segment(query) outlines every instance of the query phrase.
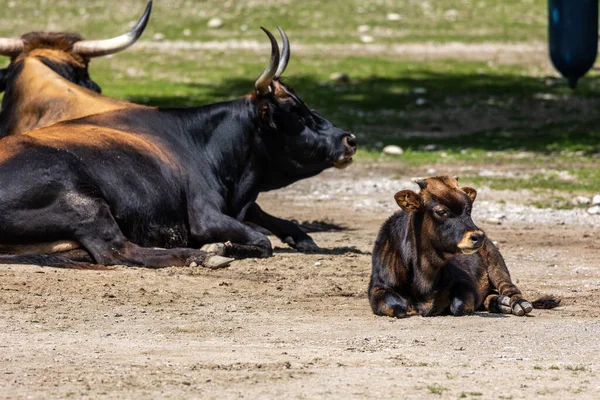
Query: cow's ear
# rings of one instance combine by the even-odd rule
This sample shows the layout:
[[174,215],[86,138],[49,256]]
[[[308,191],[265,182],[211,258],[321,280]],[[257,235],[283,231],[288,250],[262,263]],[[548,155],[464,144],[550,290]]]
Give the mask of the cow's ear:
[[264,102],[260,107],[259,111],[261,120],[269,126],[270,128],[275,129],[277,128],[272,115],[272,108],[268,102]]
[[420,209],[422,205],[421,199],[418,194],[411,190],[404,190],[395,194],[394,198],[401,209],[407,212],[412,212],[416,211]]
[[470,187],[462,187],[461,189],[470,197],[473,202],[476,199],[477,195],[477,191],[474,189]]

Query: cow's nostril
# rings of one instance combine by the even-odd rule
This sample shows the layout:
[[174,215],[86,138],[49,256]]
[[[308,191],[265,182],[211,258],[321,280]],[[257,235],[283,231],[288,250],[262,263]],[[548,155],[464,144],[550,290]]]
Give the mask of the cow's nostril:
[[349,135],[344,137],[344,142],[347,148],[348,148],[353,151],[355,151],[357,148],[358,142],[355,136],[353,135]]
[[474,233],[470,235],[470,238],[473,243],[473,244],[477,244],[482,238],[480,234],[476,234]]

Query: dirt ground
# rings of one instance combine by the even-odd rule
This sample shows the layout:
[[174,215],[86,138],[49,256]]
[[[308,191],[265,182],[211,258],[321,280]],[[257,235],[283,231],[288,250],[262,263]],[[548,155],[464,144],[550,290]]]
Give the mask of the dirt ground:
[[[22,266],[0,266],[0,398],[297,398],[449,398],[522,399],[527,398],[600,399],[600,309],[600,216],[587,216],[584,211],[539,210],[526,206],[528,192],[508,194],[480,188],[474,212],[475,221],[499,242],[514,279],[529,299],[545,294],[562,296],[562,306],[554,310],[535,310],[529,318],[478,313],[474,316],[396,319],[373,316],[365,294],[370,272],[370,251],[379,226],[395,209],[392,196],[396,190],[411,187],[408,174],[423,175],[423,171],[401,171],[392,165],[358,164],[343,171],[333,171],[259,198],[264,209],[276,215],[306,221],[318,220],[343,225],[346,229],[311,234],[324,249],[321,254],[298,254],[273,238],[275,256],[269,259],[236,261],[228,269],[216,270],[175,268],[152,270],[120,267],[110,271],[84,271]],[[491,217],[499,217],[501,225],[485,223]]]

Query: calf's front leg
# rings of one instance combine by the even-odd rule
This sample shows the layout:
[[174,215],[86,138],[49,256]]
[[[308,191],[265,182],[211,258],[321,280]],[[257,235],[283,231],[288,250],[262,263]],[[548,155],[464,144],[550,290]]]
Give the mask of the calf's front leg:
[[513,315],[522,316],[528,314],[533,310],[532,304],[528,301],[522,298],[522,293],[512,282],[508,269],[502,256],[496,246],[494,246],[487,238],[482,251],[484,261],[487,265],[487,269],[490,282],[495,287],[500,296],[493,294],[488,296],[484,302],[484,307],[491,312],[501,312],[506,313],[506,308],[502,307],[510,307]]

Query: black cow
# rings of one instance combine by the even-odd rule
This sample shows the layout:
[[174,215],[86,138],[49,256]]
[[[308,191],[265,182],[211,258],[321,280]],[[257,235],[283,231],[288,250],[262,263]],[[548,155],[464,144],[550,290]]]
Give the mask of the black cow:
[[[150,16],[152,4],[150,0],[143,15],[131,31],[114,38],[101,40],[84,40],[80,35],[71,33],[32,32],[15,39],[0,38],[0,55],[10,57],[11,62],[7,68],[0,70],[0,92],[5,91],[0,112],[0,137],[27,132],[37,128],[45,127],[58,122],[125,107],[128,103],[105,98],[101,102],[92,97],[91,92],[101,93],[101,88],[89,77],[88,66],[91,58],[117,53],[134,44],[144,31]],[[73,87],[70,82],[79,86]]]
[[395,198],[401,210],[392,216],[381,228],[374,247],[372,273],[368,292],[371,306],[374,314],[400,318],[413,315],[431,316],[450,313],[456,316],[470,314],[479,309],[522,316],[531,312],[533,308],[552,308],[558,306],[560,301],[548,295],[531,303],[522,298],[520,290],[512,283],[509,272],[498,249],[474,223],[471,218],[471,209],[477,193],[473,188],[458,186],[458,179],[445,176],[414,180],[422,188],[418,194],[410,190],[404,190],[396,193]]
[[[0,141],[0,243],[14,253],[22,245],[47,244],[45,251],[67,250],[79,246],[87,250],[96,263],[153,266],[184,265],[191,262],[205,263],[206,253],[194,249],[208,243],[226,243],[220,254],[235,257],[266,257],[273,253],[268,237],[243,223],[251,222],[264,227],[299,249],[314,248],[314,242],[297,225],[271,216],[262,211],[255,202],[259,193],[283,187],[304,178],[313,176],[330,167],[345,167],[351,163],[358,144],[354,136],[337,128],[309,108],[290,87],[278,80],[288,64],[290,54],[288,38],[280,28],[284,42],[281,60],[276,39],[265,29],[272,45],[270,64],[256,82],[254,93],[236,100],[190,109],[160,109],[138,106],[65,122],[24,134],[7,137]],[[0,255],[0,262],[51,265],[69,263],[64,256],[42,254]]]

